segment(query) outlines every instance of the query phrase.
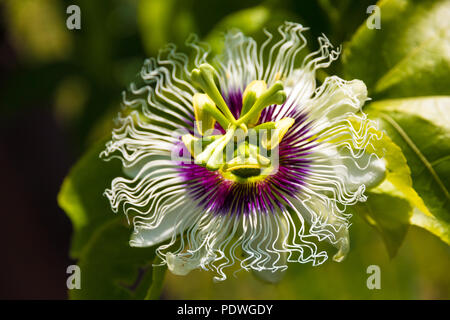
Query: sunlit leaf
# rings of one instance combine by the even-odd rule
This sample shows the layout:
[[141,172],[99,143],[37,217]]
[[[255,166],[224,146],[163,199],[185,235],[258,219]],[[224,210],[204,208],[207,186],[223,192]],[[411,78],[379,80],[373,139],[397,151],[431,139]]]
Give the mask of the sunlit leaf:
[[369,29],[366,24],[362,24],[348,45],[344,46],[344,70],[347,77],[362,79],[368,87],[370,97],[402,97],[449,94],[450,90],[448,84],[450,69],[450,21],[448,17],[450,13],[450,2],[445,0],[424,1],[420,0],[386,0],[378,3],[381,14],[381,29]]
[[[450,243],[449,233],[450,223],[450,198],[449,194],[450,184],[450,132],[447,127],[440,126],[442,120],[441,113],[448,115],[450,111],[449,97],[430,97],[424,98],[381,101],[371,104],[367,109],[371,117],[378,119],[382,127],[393,141],[400,147],[407,160],[408,165],[411,170],[412,186],[426,205],[425,209],[418,200],[412,201],[416,208],[410,220],[414,224],[421,226],[440,237],[443,241]],[[429,110],[424,118],[421,113],[426,104]],[[435,110],[438,105],[441,109],[439,111]]]

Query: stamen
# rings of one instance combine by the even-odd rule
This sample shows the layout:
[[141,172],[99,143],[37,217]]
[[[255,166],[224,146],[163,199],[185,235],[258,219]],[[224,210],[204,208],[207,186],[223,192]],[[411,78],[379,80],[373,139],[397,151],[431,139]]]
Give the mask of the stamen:
[[222,138],[217,141],[219,141],[214,151],[208,161],[207,160],[206,168],[210,170],[217,170],[222,166],[224,162],[223,157],[224,159],[224,153],[223,151],[230,140],[234,137],[235,127],[231,127],[227,132]]
[[206,147],[204,151],[197,155],[196,160],[199,164],[205,167],[209,170],[214,171],[219,169],[224,163],[224,150],[229,141],[233,138],[236,128],[233,126],[228,129],[226,134],[220,137],[212,142]]
[[197,128],[200,134],[203,135],[208,130],[213,128],[217,119],[218,123],[225,129],[229,126],[229,122],[221,112],[217,109],[215,104],[207,94],[196,93],[193,97],[193,102],[194,112]]
[[250,109],[244,116],[240,117],[236,124],[239,125],[242,123],[249,123],[249,120],[255,118],[259,119],[259,115],[263,109],[270,105],[277,104],[279,105],[284,103],[286,99],[286,94],[283,89],[283,85],[281,81],[276,81],[270,88],[265,90],[256,100],[252,107]]
[[194,69],[191,73],[191,80],[203,90],[215,103],[225,116],[231,123],[235,123],[236,120],[229,109],[221,94],[218,89],[214,80],[215,70],[211,65],[205,63],[200,65],[198,69]]
[[204,148],[213,142],[221,138],[223,136],[221,135],[213,135],[207,136],[200,138],[195,137],[189,134],[187,134],[182,136],[182,141],[192,156],[196,159],[198,155],[202,152]]
[[263,130],[263,135],[261,139],[261,145],[268,150],[270,150],[278,146],[284,136],[287,132],[290,127],[294,124],[295,120],[292,118],[287,117],[275,122],[268,122],[255,127],[256,132]]
[[[267,85],[265,81],[261,80],[255,80],[250,83],[246,88],[243,94],[243,104],[241,113],[241,117],[248,113],[257,100],[267,89]],[[256,124],[260,117],[260,113],[255,117],[250,119],[248,122],[249,125],[253,125]]]

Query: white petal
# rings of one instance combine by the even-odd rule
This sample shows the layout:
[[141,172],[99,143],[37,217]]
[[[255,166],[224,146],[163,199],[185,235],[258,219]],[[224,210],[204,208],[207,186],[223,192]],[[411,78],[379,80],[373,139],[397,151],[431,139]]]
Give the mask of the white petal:
[[340,263],[346,256],[350,248],[350,243],[348,229],[348,220],[349,216],[344,215],[339,211],[334,202],[327,201],[328,197],[322,197],[319,195],[308,195],[307,199],[302,201],[298,199],[293,199],[292,202],[298,211],[308,223],[310,226],[309,233],[314,236],[320,241],[327,241],[339,250],[333,257],[333,260]]
[[350,249],[350,239],[348,229],[346,226],[342,225],[338,231],[336,233],[336,238],[340,240],[335,243],[333,243],[333,246],[338,249],[338,252],[334,254],[333,259],[333,260],[337,262],[341,262],[344,260],[348,253]]
[[349,113],[355,113],[359,112],[362,106],[367,99],[367,89],[363,81],[358,80],[346,81],[335,76],[326,78],[323,84],[317,89],[314,97],[304,107],[309,113],[311,118],[322,123],[331,123],[338,118],[345,116]]
[[384,180],[386,173],[385,161],[373,155],[363,152],[359,155],[354,155],[345,147],[338,148],[331,144],[327,143],[322,145],[320,149],[315,150],[311,157],[314,161],[311,168],[312,174],[323,177],[322,181],[326,184],[333,181],[343,181],[343,187],[353,193],[359,191],[363,185],[362,191],[376,186]]
[[295,69],[292,73],[286,80],[284,83],[285,87],[285,91],[287,95],[288,99],[293,99],[292,103],[297,103],[308,100],[313,94],[316,88],[315,73],[308,70],[302,69]]
[[166,254],[166,259],[167,265],[169,269],[173,274],[182,276],[186,275],[191,271],[199,267],[200,260],[196,261],[195,261],[191,259],[186,259],[185,257],[178,255],[173,254],[169,252],[169,253]]
[[343,163],[347,169],[346,181],[347,185],[351,190],[355,190],[361,185],[365,185],[366,189],[372,188],[376,186],[384,180],[386,173],[386,167],[384,159],[380,159],[366,153],[363,153],[361,157],[357,158],[353,157],[349,151],[341,148],[339,155],[343,161]]
[[157,202],[155,210],[151,216],[137,216],[134,220],[134,231],[130,240],[130,246],[137,247],[147,247],[155,245],[170,239],[175,242],[177,236],[181,235],[184,231],[195,223],[198,215],[202,212],[197,205],[186,193],[184,189],[171,192],[170,187],[166,188],[162,188],[166,190],[166,197],[160,194],[161,200],[157,198],[153,201]]
[[172,238],[173,235],[180,223],[179,217],[181,213],[180,209],[178,207],[176,210],[172,210],[165,215],[160,223],[153,227],[148,226],[144,225],[140,226],[136,226],[130,240],[130,246],[135,247],[146,247],[153,246],[160,243]]
[[154,155],[149,152],[148,151],[148,155],[145,155],[139,158],[140,159],[136,163],[131,166],[127,167],[124,166],[122,169],[125,175],[130,178],[135,178],[145,166],[146,172],[149,173],[153,170],[149,164],[149,163],[153,161],[164,160],[168,160],[168,156],[166,155]]
[[328,237],[327,241],[331,243],[338,251],[333,257],[333,261],[339,262],[343,261],[349,251],[350,247],[350,242],[349,238],[348,225],[342,220],[338,219],[336,215],[331,207],[326,205],[324,202],[317,198],[315,200],[314,197],[311,201],[311,206],[321,213],[322,219],[324,219],[325,223],[333,227],[332,231],[333,231],[335,237]]
[[277,105],[273,107],[277,109],[275,109],[272,116],[271,121],[276,121],[281,119],[284,117],[289,116],[294,109],[300,107],[307,101],[308,101],[313,94],[316,87],[315,72],[307,69],[295,69],[289,76],[284,83],[284,89],[286,93],[287,97],[286,102],[282,105]]

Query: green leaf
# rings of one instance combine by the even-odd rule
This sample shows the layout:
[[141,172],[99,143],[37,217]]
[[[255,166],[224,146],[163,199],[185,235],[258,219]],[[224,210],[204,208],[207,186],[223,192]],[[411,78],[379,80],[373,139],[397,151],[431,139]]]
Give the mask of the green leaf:
[[68,293],[71,299],[143,299],[152,283],[152,261],[155,257],[153,248],[133,248],[129,246],[129,227],[118,218],[116,218],[97,229],[93,236],[81,254],[78,262],[81,272],[81,288],[72,290]]
[[374,227],[381,235],[388,251],[389,256],[393,258],[396,254],[406,235],[409,228],[409,221],[412,214],[412,206],[408,201],[400,197],[396,197],[383,190],[379,193],[371,192],[367,193],[368,199],[366,202],[357,204],[354,209],[358,215],[362,216],[368,224]]
[[345,48],[343,56],[345,77],[362,79],[369,89],[369,95],[373,97],[393,98],[413,96],[440,95],[450,94],[449,82],[450,66],[450,21],[448,17],[450,13],[450,2],[446,0],[425,1],[421,0],[385,0],[378,3],[381,14],[381,29],[370,29],[363,23]]
[[371,133],[381,137],[381,139],[373,139],[371,143],[368,147],[367,152],[372,152],[384,159],[386,166],[386,176],[384,181],[380,185],[370,191],[377,193],[386,193],[394,197],[406,199],[413,207],[417,207],[426,212],[428,211],[423,201],[414,189],[411,175],[411,171],[408,165],[407,160],[400,147],[385,133],[371,128]]
[[122,174],[120,161],[113,161],[107,162],[99,158],[99,154],[104,148],[105,143],[101,142],[94,146],[78,161],[64,181],[57,200],[72,221],[74,228],[71,250],[71,257],[77,260],[81,270],[81,290],[70,290],[69,296],[73,299],[142,299],[146,297],[157,299],[161,291],[165,267],[152,267],[152,262],[154,258],[154,248],[133,248],[129,246],[129,237],[132,229],[123,215],[117,215],[113,213],[107,200],[103,195],[104,190],[109,187],[112,179]]
[[[450,198],[449,194],[450,184],[450,132],[447,126],[441,126],[442,116],[450,113],[449,97],[428,97],[426,98],[387,100],[373,103],[368,106],[367,110],[370,116],[379,120],[380,124],[390,137],[401,149],[407,160],[408,165],[411,171],[412,185],[426,207],[422,206],[418,198],[407,197],[415,207],[409,222],[424,228],[438,236],[444,241],[450,244]],[[426,105],[428,111],[421,116]]]
[[450,230],[449,223],[446,223],[438,219],[434,216],[429,214],[426,214],[414,207],[413,215],[410,219],[411,224],[425,229],[436,235],[441,239],[448,244],[450,244]]
[[418,97],[399,99],[393,99],[372,103],[371,107],[377,107],[381,106],[382,110],[386,112],[405,112],[419,116],[433,123],[438,126],[445,128],[446,130],[450,130],[450,96],[431,96],[427,97]]
[[74,229],[70,253],[72,258],[78,258],[84,248],[98,228],[104,224],[116,218],[110,207],[107,198],[102,195],[105,189],[110,186],[112,179],[122,174],[121,165],[119,161],[113,161],[107,162],[99,158],[99,154],[104,148],[106,142],[100,142],[89,150],[76,164],[65,179],[58,195],[58,202],[60,206],[71,219]]

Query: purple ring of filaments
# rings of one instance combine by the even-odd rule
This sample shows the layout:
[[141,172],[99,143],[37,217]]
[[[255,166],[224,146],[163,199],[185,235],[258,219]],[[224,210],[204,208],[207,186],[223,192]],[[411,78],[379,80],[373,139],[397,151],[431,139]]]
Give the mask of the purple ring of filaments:
[[[260,123],[272,121],[283,108],[290,109],[285,116],[293,118],[295,122],[283,138],[279,145],[279,166],[276,172],[259,181],[241,183],[225,179],[218,171],[211,171],[194,163],[180,163],[181,176],[185,182],[189,193],[199,204],[203,209],[216,215],[247,215],[253,211],[275,213],[279,209],[283,209],[287,201],[286,196],[295,197],[306,183],[306,178],[310,169],[311,160],[307,159],[307,155],[311,154],[311,150],[316,144],[309,131],[311,124],[305,113],[299,111],[293,106],[284,105],[280,106],[271,105],[261,112]],[[223,96],[233,115],[237,119],[242,108],[242,91],[236,90],[224,95]],[[216,123],[216,128],[224,132],[224,130]]]

